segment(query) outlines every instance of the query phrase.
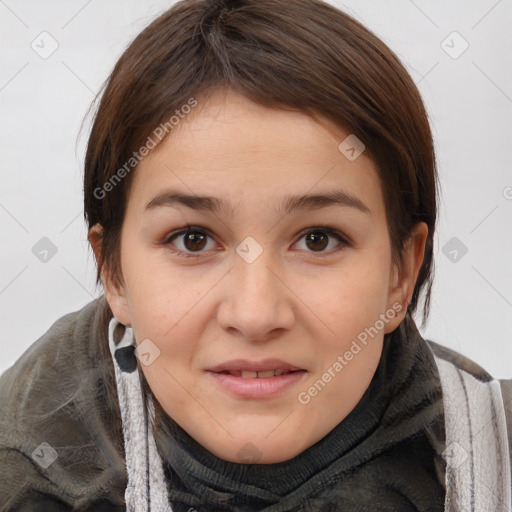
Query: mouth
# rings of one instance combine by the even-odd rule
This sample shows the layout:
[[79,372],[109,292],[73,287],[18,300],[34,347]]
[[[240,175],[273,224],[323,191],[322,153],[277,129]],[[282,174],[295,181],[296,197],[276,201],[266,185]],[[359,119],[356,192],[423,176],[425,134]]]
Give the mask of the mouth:
[[254,378],[269,378],[288,374],[298,372],[303,370],[274,369],[273,369],[269,370],[263,371],[237,370],[226,370],[218,372],[213,373],[217,373],[241,377],[245,379]]
[[207,370],[214,383],[230,393],[245,398],[270,398],[281,394],[301,382],[308,372],[304,369],[281,360],[273,359],[268,359],[263,361],[232,360]]

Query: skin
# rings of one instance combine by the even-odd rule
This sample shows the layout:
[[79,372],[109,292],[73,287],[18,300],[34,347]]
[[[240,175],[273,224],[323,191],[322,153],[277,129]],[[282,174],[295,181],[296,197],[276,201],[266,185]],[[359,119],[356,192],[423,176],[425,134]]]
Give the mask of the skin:
[[[162,408],[201,445],[225,461],[240,462],[245,449],[260,463],[274,463],[291,459],[324,437],[352,411],[369,385],[380,360],[384,334],[393,331],[404,317],[423,258],[427,227],[422,223],[415,226],[399,267],[393,262],[384,200],[375,164],[365,153],[350,162],[337,148],[349,132],[321,117],[321,125],[305,114],[262,107],[231,91],[218,91],[206,100],[198,97],[199,104],[155,151],[142,161],[135,172],[121,234],[122,288],[113,285],[106,271],[102,276],[106,297],[117,320],[133,328],[137,344],[149,338],[161,351],[152,364],[140,367]],[[306,370],[300,382],[274,398],[238,398],[213,383],[206,369],[234,358],[258,360],[274,356]],[[371,326],[394,305],[402,310],[315,396],[305,405],[298,400],[299,393],[307,390],[344,354],[362,331]],[[369,214],[347,205],[298,210],[283,216],[275,207],[285,195],[315,193],[343,189],[367,205]],[[230,203],[236,211],[234,216],[192,209],[181,205],[144,209],[155,196],[170,188],[190,194],[216,196]],[[169,236],[188,224],[205,228],[208,235],[202,245],[186,244],[183,234],[166,245]],[[351,241],[343,244],[327,234],[327,243],[307,241],[307,234],[320,226],[331,226]],[[248,235],[255,239],[264,252],[249,264],[235,250]],[[99,224],[90,230],[90,240],[97,258],[100,253]],[[198,255],[181,258],[173,249]]]

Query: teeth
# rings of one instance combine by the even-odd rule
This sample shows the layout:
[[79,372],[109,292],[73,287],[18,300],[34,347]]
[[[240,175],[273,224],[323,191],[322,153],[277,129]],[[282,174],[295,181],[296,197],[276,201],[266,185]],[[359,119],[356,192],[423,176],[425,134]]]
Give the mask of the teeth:
[[258,378],[262,378],[273,377],[274,375],[274,370],[267,370],[269,371],[265,371],[257,372]]
[[244,371],[236,370],[225,372],[231,375],[244,378],[268,378],[285,374],[290,373],[290,370],[276,369],[278,370],[270,370],[257,372],[255,371]]

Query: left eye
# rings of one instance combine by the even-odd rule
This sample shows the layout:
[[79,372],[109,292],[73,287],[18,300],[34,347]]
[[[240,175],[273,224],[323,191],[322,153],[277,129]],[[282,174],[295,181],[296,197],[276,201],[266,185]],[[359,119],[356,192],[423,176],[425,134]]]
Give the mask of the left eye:
[[[164,245],[171,245],[175,247],[175,251],[179,256],[190,257],[198,257],[203,252],[209,249],[214,249],[216,245],[211,235],[203,228],[190,226],[185,229],[172,233],[164,242]],[[298,242],[295,245],[304,240],[307,252],[316,253],[322,253],[340,250],[340,249],[350,244],[345,237],[333,229],[317,227],[318,228],[310,228],[306,231],[302,232]],[[336,246],[328,251],[325,250],[332,239],[337,241]],[[211,246],[208,248],[208,239],[210,239]],[[175,240],[181,242],[176,245]]]
[[309,230],[301,236],[300,240],[305,240],[305,244],[308,249],[315,253],[318,252],[329,252],[325,250],[331,239],[335,239],[338,243],[334,250],[338,249],[342,246],[348,245],[348,244],[344,237],[339,233],[331,229],[321,228],[315,228]]

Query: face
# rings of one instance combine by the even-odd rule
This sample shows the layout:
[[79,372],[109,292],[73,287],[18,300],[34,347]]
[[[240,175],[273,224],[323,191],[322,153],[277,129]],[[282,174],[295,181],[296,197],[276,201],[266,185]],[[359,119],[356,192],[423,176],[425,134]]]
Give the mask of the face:
[[199,98],[197,107],[154,152],[141,161],[134,175],[121,235],[121,264],[124,286],[118,289],[104,279],[106,295],[117,320],[133,328],[136,341],[146,355],[140,366],[155,396],[169,416],[210,452],[231,462],[273,463],[290,459],[319,441],[350,413],[367,389],[379,362],[384,334],[395,329],[403,318],[421,262],[426,231],[421,227],[407,250],[400,270],[393,262],[383,196],[375,164],[364,152],[353,161],[337,148],[349,134],[325,119],[319,124],[306,115],[261,107],[232,92],[219,91],[206,100]]

